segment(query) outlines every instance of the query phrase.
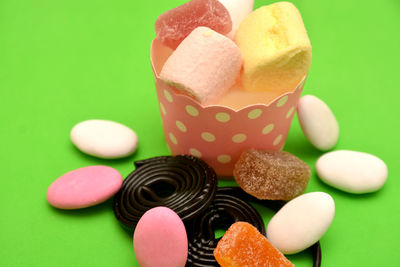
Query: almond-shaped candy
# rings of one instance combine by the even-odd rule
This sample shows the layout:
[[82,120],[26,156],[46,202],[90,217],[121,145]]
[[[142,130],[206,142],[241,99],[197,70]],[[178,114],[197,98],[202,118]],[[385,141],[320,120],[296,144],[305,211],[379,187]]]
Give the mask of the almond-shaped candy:
[[387,179],[388,172],[387,165],[379,158],[373,155],[367,153],[345,150],[340,150],[327,153],[319,158],[316,163],[316,171],[321,180],[332,186],[347,192],[354,193],[365,193],[377,191],[383,186]]
[[285,254],[293,254],[306,249],[318,241],[327,231],[334,217],[335,211],[335,206],[333,198],[329,194],[322,192],[312,192],[300,196],[290,201],[281,208],[272,218],[268,224],[267,229],[267,238],[275,247]]
[[242,153],[234,168],[234,177],[239,186],[246,192],[260,199],[279,200],[290,200],[303,193],[307,186],[311,173],[309,166],[304,162],[288,152],[282,151],[269,151],[250,149]]
[[88,120],[79,123],[72,128],[70,135],[71,140],[74,145],[83,152],[87,154],[101,158],[110,159],[126,157],[135,152],[138,144],[138,139],[136,133],[125,125],[113,121],[105,120]]
[[309,141],[313,145],[318,149],[323,151],[328,150],[332,148],[336,145],[338,139],[339,133],[339,128],[338,123],[333,113],[326,103],[320,99],[312,95],[307,95],[302,97],[299,101],[298,108],[297,107],[299,121],[304,134]]
[[110,198],[121,188],[123,179],[119,172],[111,167],[103,166],[90,166],[77,169],[69,172],[61,176],[50,185],[47,191],[47,201],[53,206],[62,209],[77,209],[92,206],[103,202]]
[[133,238],[135,255],[138,262],[141,267],[184,267],[186,263],[188,254],[188,243],[186,231],[184,224],[178,215],[173,211],[166,207],[156,207],[147,211],[140,219],[135,229]]

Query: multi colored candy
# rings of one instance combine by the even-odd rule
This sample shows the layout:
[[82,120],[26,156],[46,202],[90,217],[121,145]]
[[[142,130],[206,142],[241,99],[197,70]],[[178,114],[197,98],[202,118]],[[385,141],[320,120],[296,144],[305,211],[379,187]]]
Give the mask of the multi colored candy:
[[307,164],[288,152],[280,151],[267,151],[251,149],[243,152],[235,165],[234,172],[234,177],[240,187],[246,192],[260,199],[281,200],[289,200],[303,193],[307,186],[311,174],[311,170]]
[[214,252],[215,257],[221,267],[244,266],[273,266],[290,267],[294,266],[283,254],[268,241],[266,237],[261,234],[255,227],[248,223],[244,222],[235,222],[228,230],[219,242]]

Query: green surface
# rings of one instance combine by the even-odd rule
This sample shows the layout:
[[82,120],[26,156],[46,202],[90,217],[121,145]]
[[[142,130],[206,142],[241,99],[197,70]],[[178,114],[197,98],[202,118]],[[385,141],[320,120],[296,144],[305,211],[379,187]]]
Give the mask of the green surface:
[[[76,211],[60,211],[49,206],[46,201],[46,189],[54,180],[65,172],[88,165],[103,164],[115,167],[124,177],[133,169],[132,160],[167,154],[168,150],[164,142],[149,59],[150,42],[154,36],[153,23],[159,14],[183,2],[175,0],[139,1],[101,1],[0,0],[0,164],[1,168],[0,189],[0,266],[137,266],[130,236],[123,231],[114,217],[110,201],[95,207]],[[340,124],[341,135],[336,149],[348,149],[372,153],[383,159],[389,167],[389,176],[384,188],[375,194],[353,195],[336,190],[320,182],[315,174],[315,161],[322,154],[311,147],[301,133],[296,116],[292,125],[285,149],[300,157],[310,165],[313,172],[307,191],[325,191],[332,195],[336,203],[336,215],[331,227],[321,241],[323,253],[322,266],[399,266],[400,211],[399,124],[399,94],[400,2],[396,0],[369,1],[355,0],[320,1],[316,0],[299,0],[294,2],[301,12],[313,46],[313,65],[303,93],[318,95],[331,106]],[[140,140],[138,153],[126,159],[110,161],[100,160],[83,154],[73,147],[69,139],[69,132],[74,123],[93,118],[116,120],[131,127],[137,132]],[[310,254],[306,252],[289,257],[298,266],[311,266]],[[271,214],[267,209],[257,206],[267,222]],[[257,7],[271,2],[256,1]]]

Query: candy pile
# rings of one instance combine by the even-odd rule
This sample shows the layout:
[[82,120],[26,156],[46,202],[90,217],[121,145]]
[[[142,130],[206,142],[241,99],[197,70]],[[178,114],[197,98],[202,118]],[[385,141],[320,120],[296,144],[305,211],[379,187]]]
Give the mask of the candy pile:
[[156,40],[174,50],[163,66],[160,75],[161,79],[181,93],[185,94],[193,98],[203,105],[211,105],[229,102],[241,102],[243,97],[249,98],[258,93],[267,93],[267,99],[263,99],[261,103],[269,102],[283,94],[294,91],[299,84],[306,76],[311,65],[311,46],[300,14],[294,5],[288,2],[280,2],[262,7],[252,12],[253,6],[253,0],[234,0],[228,1],[206,0],[193,0],[160,15],[155,24]]
[[[140,161],[135,163],[137,168],[126,178],[120,190],[114,197],[114,212],[116,217],[128,232],[133,233],[135,254],[141,266],[182,266],[186,264],[190,266],[217,266],[217,262],[221,264],[215,250],[219,245],[218,255],[224,258],[225,251],[219,244],[221,239],[215,236],[215,230],[220,229],[226,229],[236,222],[247,222],[257,229],[259,235],[266,233],[263,220],[257,211],[247,201],[253,201],[252,196],[247,194],[237,187],[229,187],[217,188],[217,179],[214,171],[201,160],[191,156],[163,156]],[[279,243],[282,239],[287,242],[296,244],[296,252],[303,250],[315,244],[328,228],[333,218],[334,210],[333,199],[328,203],[324,200],[327,194],[323,193],[308,196],[307,194],[295,199],[282,207],[283,202],[256,200],[262,204],[278,212],[271,221],[270,234]],[[274,264],[276,249],[263,237],[271,250],[263,252],[260,257],[264,260],[272,257],[264,264]],[[297,231],[292,229],[291,236],[285,235],[286,226],[300,221],[300,226],[311,228],[303,234],[302,228],[294,227]],[[243,262],[259,257],[256,251],[253,255],[240,255],[235,259]],[[250,248],[255,251],[251,241],[247,246],[243,247],[243,251]],[[315,261],[319,261],[320,257],[314,255]],[[234,236],[236,230],[230,230]],[[178,261],[184,264],[174,264]],[[279,227],[273,222],[278,222]],[[302,201],[301,197],[307,200]],[[176,235],[171,239],[172,234]],[[185,224],[185,228],[180,227]],[[174,253],[169,252],[174,249]]]
[[[201,152],[192,149],[191,155],[163,156],[134,162],[136,169],[123,181],[117,170],[106,166],[89,166],[66,173],[51,184],[47,192],[47,200],[52,206],[62,209],[76,209],[90,207],[113,197],[114,214],[123,228],[133,235],[134,255],[141,266],[273,266],[294,266],[283,254],[297,253],[311,247],[315,266],[321,265],[321,252],[318,240],[326,233],[335,216],[335,202],[329,194],[322,192],[304,193],[312,172],[307,164],[289,152],[242,148],[241,156],[235,163],[234,178],[240,187],[217,187],[217,174],[202,158]],[[252,11],[254,0],[193,0],[163,14],[157,19],[155,27],[158,41],[171,52],[160,72],[161,80],[173,87],[177,94],[185,94],[204,106],[223,103],[232,108],[242,107],[250,99],[264,98],[264,104],[281,97],[274,108],[281,108],[289,99],[283,95],[296,89],[306,76],[311,64],[311,46],[299,12],[290,2],[278,2]],[[324,154],[316,163],[316,170],[322,181],[350,193],[363,193],[376,191],[384,185],[387,177],[387,167],[383,161],[373,155],[351,151],[341,150]],[[131,155],[137,149],[138,139],[133,130],[116,122],[101,120],[88,120],[74,126],[70,135],[72,143],[84,153],[101,158],[119,158]],[[338,124],[330,108],[321,100],[314,96],[303,96],[297,106],[299,121],[306,138],[318,149],[324,151],[332,149],[337,143],[339,132]],[[260,215],[250,202],[262,204],[276,212],[266,227]],[[259,128],[263,135],[269,134],[277,125],[270,123]],[[260,108],[246,114],[248,120],[257,120],[262,112]],[[232,119],[228,113],[218,113],[217,120],[224,123]],[[248,137],[240,132],[232,141],[241,145]],[[199,111],[192,106],[186,106],[189,116],[198,117]],[[288,120],[294,113],[296,106],[292,103],[285,116]],[[190,132],[180,120],[175,124],[181,132]],[[207,132],[203,141],[212,142],[215,136]],[[228,229],[222,237],[215,236],[218,229]],[[232,160],[226,155],[219,155],[221,162]],[[173,99],[169,92],[163,93],[171,104]]]

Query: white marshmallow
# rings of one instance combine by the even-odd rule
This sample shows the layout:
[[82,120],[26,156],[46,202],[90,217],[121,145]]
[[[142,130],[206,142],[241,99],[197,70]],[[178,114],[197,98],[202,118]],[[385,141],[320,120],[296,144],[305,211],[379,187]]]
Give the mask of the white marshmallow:
[[253,11],[254,5],[254,0],[219,0],[219,2],[223,4],[228,11],[231,17],[232,23],[232,28],[231,32],[226,35],[227,36],[232,39],[234,39],[237,29],[242,21]]

